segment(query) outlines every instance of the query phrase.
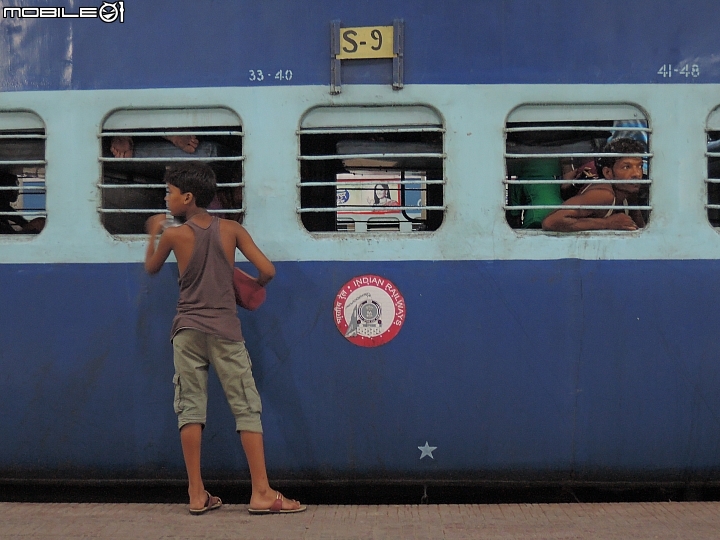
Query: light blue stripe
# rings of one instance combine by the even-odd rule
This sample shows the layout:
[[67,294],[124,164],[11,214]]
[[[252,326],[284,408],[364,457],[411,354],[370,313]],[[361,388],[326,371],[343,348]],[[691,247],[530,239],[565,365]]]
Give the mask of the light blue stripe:
[[[707,188],[706,128],[708,116],[720,103],[720,85],[503,85],[407,85],[400,93],[387,86],[347,86],[339,96],[331,96],[326,86],[274,88],[227,88],[29,92],[0,93],[0,109],[33,111],[46,123],[47,228],[38,237],[11,236],[0,239],[0,263],[89,262],[142,262],[145,249],[144,236],[112,238],[99,223],[100,171],[98,138],[104,118],[121,107],[226,107],[238,113],[244,134],[245,224],[262,250],[274,261],[315,260],[535,260],[568,258],[621,260],[630,259],[720,259],[720,236],[706,220]],[[645,112],[653,129],[650,174],[653,180],[650,203],[653,208],[649,225],[643,231],[564,234],[514,230],[506,224],[504,213],[504,131],[507,116],[522,103],[632,104]],[[306,111],[320,105],[353,105],[370,103],[385,105],[418,104],[434,107],[442,117],[445,128],[445,219],[439,230],[430,233],[312,234],[304,230],[296,210],[299,200],[298,128]]]

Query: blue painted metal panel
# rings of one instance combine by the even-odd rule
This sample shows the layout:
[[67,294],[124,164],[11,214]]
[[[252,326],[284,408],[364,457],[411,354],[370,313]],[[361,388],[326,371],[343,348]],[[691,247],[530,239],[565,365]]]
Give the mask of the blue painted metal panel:
[[720,464],[720,420],[717,388],[720,383],[720,367],[718,363],[716,307],[720,286],[716,283],[717,261],[668,261],[656,267],[653,263],[613,265],[588,265],[582,270],[583,328],[582,354],[579,359],[577,437],[578,443],[576,459],[579,468],[630,469],[634,470],[675,468],[687,471],[715,468]]
[[[431,0],[315,0],[311,7],[293,0],[219,2],[191,0],[159,0],[151,2],[125,2],[125,21],[106,24],[96,19],[0,19],[0,32],[6,52],[1,58],[0,87],[4,90],[142,88],[278,85],[330,85],[330,20],[340,19],[345,26],[388,25],[396,18],[405,19],[405,84],[640,83],[720,83],[720,64],[718,60],[720,15],[714,0],[693,0],[681,3],[641,0],[607,3],[571,0],[538,1],[534,0],[449,0],[441,3]],[[365,83],[390,84],[392,79],[391,61],[343,63],[343,84]],[[35,0],[16,3],[34,6],[66,6],[68,12],[77,12],[78,3]],[[291,81],[274,79],[278,71],[292,70]],[[681,73],[684,66],[698,65],[698,76]],[[672,76],[658,74],[660,67],[671,65]],[[258,69],[264,74],[262,82],[251,78]]]
[[[606,471],[703,471],[717,467],[720,457],[720,394],[720,371],[715,354],[713,314],[718,290],[718,261],[557,261],[351,262],[281,262],[266,304],[256,313],[240,313],[263,402],[268,466],[273,471],[304,477],[397,476],[428,477],[456,472],[512,474],[521,471],[591,475]],[[151,477],[184,474],[172,404],[172,355],[168,334],[177,294],[176,268],[169,264],[158,276],[148,277],[139,264],[81,264],[73,265],[0,265],[0,282],[5,308],[0,315],[0,411],[0,473]],[[345,281],[364,273],[377,273],[395,282],[408,306],[407,321],[395,340],[381,347],[367,349],[352,345],[336,330],[332,316],[333,298]],[[244,474],[245,463],[219,383],[213,379],[203,456],[209,474]],[[424,441],[438,447],[433,459],[418,460]]]

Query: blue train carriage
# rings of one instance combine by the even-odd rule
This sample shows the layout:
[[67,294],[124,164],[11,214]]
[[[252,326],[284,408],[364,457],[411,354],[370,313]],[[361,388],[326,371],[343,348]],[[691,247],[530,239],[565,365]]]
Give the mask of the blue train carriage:
[[[256,2],[115,2],[112,8],[70,5],[21,2],[0,20],[4,36],[0,102],[1,285],[2,289],[0,476],[18,478],[174,478],[183,476],[174,412],[169,328],[177,296],[177,268],[170,263],[155,277],[145,275],[143,224],[148,215],[164,211],[162,173],[171,162],[200,158],[215,168],[221,186],[211,211],[243,222],[279,270],[263,308],[240,314],[263,401],[268,468],[275,477],[302,479],[510,480],[515,479],[713,479],[720,452],[714,320],[720,217],[720,98],[716,7],[700,0],[676,6],[636,0],[612,6],[562,0],[542,5],[527,0],[466,2],[394,1],[356,3],[316,1],[311,10],[293,1]],[[543,217],[563,203],[568,191],[596,181],[582,173],[610,139],[626,136],[645,144],[641,197],[632,204],[646,225],[634,232],[553,233],[539,229]],[[205,441],[206,468],[219,478],[244,477],[245,464],[217,381],[213,382]],[[195,139],[195,153],[185,152],[177,138]],[[637,13],[654,13],[636,26]]]

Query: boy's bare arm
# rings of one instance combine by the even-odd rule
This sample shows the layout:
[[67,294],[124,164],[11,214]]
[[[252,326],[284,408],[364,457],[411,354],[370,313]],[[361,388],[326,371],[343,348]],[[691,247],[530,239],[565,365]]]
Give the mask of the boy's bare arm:
[[544,219],[542,225],[544,230],[563,232],[578,232],[592,230],[636,230],[638,227],[634,220],[623,213],[613,214],[608,217],[589,217],[582,215],[582,212],[575,210],[558,210]]
[[275,269],[272,263],[262,252],[257,246],[250,235],[245,228],[238,224],[235,230],[236,246],[251,263],[255,266],[259,273],[257,280],[258,284],[264,286],[274,278],[275,274]]
[[[165,214],[158,214],[149,218],[146,223],[146,228],[149,234],[148,243],[145,256],[145,268],[148,273],[153,274],[157,273],[161,268],[172,250],[172,245],[168,235],[162,233],[163,224],[166,218]],[[156,247],[156,237],[160,233],[160,239]]]
[[[624,214],[614,214],[608,217],[592,217],[596,210],[576,209],[568,209],[560,208],[547,216],[542,223],[543,230],[563,232],[575,232],[591,230],[636,230],[637,226],[632,219]],[[610,206],[614,203],[614,194],[611,187],[603,188],[595,188],[564,201],[564,205]]]

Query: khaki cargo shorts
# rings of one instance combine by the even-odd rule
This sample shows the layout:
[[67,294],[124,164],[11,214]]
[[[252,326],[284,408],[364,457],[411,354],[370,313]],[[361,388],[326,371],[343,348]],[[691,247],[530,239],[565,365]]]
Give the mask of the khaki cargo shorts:
[[208,368],[212,365],[218,376],[236,422],[236,430],[263,433],[260,418],[262,408],[260,399],[251,370],[251,362],[244,343],[226,340],[194,329],[182,329],[176,333],[173,339],[175,374],[173,380],[175,387],[174,409],[178,417],[178,427],[182,428],[186,424],[201,424],[206,424]]

